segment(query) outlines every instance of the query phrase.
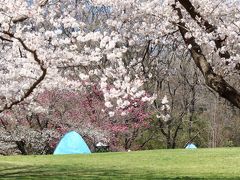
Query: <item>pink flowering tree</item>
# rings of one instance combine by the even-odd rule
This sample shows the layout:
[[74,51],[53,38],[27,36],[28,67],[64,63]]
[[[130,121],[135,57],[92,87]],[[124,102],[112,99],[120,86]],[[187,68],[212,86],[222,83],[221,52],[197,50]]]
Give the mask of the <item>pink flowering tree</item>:
[[[110,146],[113,150],[127,150],[131,148],[136,149],[140,148],[139,147],[139,143],[138,145],[137,141],[144,133],[150,126],[151,122],[151,115],[148,103],[141,101],[141,99],[133,99],[135,100],[130,100],[128,105],[127,106],[123,108],[119,108],[115,113],[107,124],[108,129],[109,128],[112,135]],[[111,116],[111,111],[110,114]]]
[[[34,102],[30,105],[27,106],[22,104],[12,110],[4,111],[3,115],[0,120],[2,135],[0,141],[13,147],[17,150],[16,152],[20,151],[23,154],[41,154],[52,153],[60,139],[66,132],[74,130],[81,134],[92,148],[94,143],[100,141],[107,141],[109,134],[104,126],[104,121],[107,121],[108,115],[103,113],[102,114],[103,101],[99,99],[98,95],[89,93],[90,94],[65,91],[57,91],[46,91],[38,95]],[[9,150],[5,152],[9,152]]]
[[[53,91],[45,91],[37,96],[35,100],[28,106],[23,104],[4,112],[2,118],[0,119],[2,136],[1,137],[0,142],[7,144],[8,146],[5,145],[5,153],[13,153],[9,147],[11,146],[16,153],[20,151],[21,154],[44,154],[52,153],[60,139],[66,132],[73,130],[77,131],[85,139],[92,150],[95,151],[95,146],[99,141],[110,146],[110,150],[116,151],[129,149],[137,138],[140,136],[149,125],[149,114],[147,111],[147,104],[138,100],[131,101],[127,106],[117,110],[115,116],[110,108],[105,106],[106,102],[104,100],[103,93],[95,86],[93,86],[88,88],[88,92],[64,91],[57,90]],[[4,152],[4,148],[0,150]]]
[[[47,95],[44,93],[42,98],[40,97],[43,109],[46,104],[48,108],[53,106],[52,112],[55,112],[53,116],[50,116],[50,123],[56,121],[57,127],[58,129],[71,130],[73,129],[79,132],[88,142],[92,149],[99,142],[109,145],[111,151],[128,150],[149,126],[151,122],[148,103],[142,101],[140,96],[138,99],[125,100],[122,106],[117,109],[115,108],[117,105],[109,107],[109,103],[105,101],[102,91],[101,92],[97,86],[89,86],[87,92],[58,92],[60,93],[50,92],[56,95],[50,95],[55,98],[44,97]],[[55,107],[63,106],[64,102],[68,102],[71,104],[68,108],[65,104],[65,110],[61,112]],[[50,105],[44,99],[50,102],[55,102],[54,105]],[[120,102],[113,101],[110,103],[115,104]],[[54,99],[59,96],[58,100]]]

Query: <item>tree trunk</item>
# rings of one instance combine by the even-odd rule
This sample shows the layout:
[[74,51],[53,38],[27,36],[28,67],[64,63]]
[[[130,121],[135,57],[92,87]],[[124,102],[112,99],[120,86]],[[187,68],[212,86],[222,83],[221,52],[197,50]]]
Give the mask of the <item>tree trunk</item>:
[[25,145],[26,145],[24,141],[15,141],[16,144],[18,148],[22,154],[23,155],[27,155],[27,150],[26,152]]
[[166,137],[167,149],[171,149],[172,147],[171,138],[170,137]]

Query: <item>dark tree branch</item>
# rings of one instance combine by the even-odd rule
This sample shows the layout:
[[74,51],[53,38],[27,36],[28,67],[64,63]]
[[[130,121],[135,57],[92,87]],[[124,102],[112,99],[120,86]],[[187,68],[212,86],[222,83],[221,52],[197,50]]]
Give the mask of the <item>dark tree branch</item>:
[[0,39],[3,41],[14,42],[10,39],[8,39],[4,37],[0,36]]
[[35,50],[30,49],[21,38],[18,38],[14,36],[15,35],[9,32],[4,32],[6,31],[2,32],[7,35],[11,38],[17,39],[21,44],[25,50],[33,54],[34,59],[40,67],[42,74],[31,86],[24,94],[19,100],[16,100],[12,102],[9,104],[5,104],[5,106],[0,111],[0,113],[8,109],[11,109],[13,106],[18,104],[25,100],[25,99],[31,95],[34,90],[35,89],[36,89],[39,84],[43,81],[47,73],[47,68],[44,67],[44,63],[39,59],[37,54]]
[[186,144],[185,143],[184,148],[196,138],[200,133],[200,130],[199,132],[195,134],[192,138],[190,138]]
[[17,23],[25,21],[27,18],[28,20],[28,16],[24,15],[22,15],[17,17],[16,17],[12,19],[12,21],[13,23]]
[[[197,12],[195,8],[189,0],[178,0],[178,1],[186,10],[192,18],[193,19],[197,22],[199,26],[205,29],[207,33],[209,33],[216,32],[217,28],[217,27],[211,24],[205,19],[204,18],[199,12]],[[223,39],[222,40],[219,36],[214,40],[216,48],[219,49],[223,47],[224,43],[225,39],[226,41],[227,36]],[[227,51],[223,52],[219,52],[219,56],[222,58],[229,59],[230,57],[230,53]]]
[[155,132],[151,134],[139,147],[139,149],[141,149],[151,140],[152,140],[155,134]]
[[[208,62],[205,56],[202,51],[201,47],[197,44],[194,37],[188,38],[184,37],[188,31],[184,22],[178,22],[177,24],[183,39],[184,39],[186,46],[191,45],[192,47],[190,50],[191,55],[196,65],[202,73],[205,79],[206,84],[216,92],[222,97],[226,99],[230,102],[235,106],[239,108],[240,108],[240,93],[234,88],[225,81],[222,76],[219,75],[214,72],[211,66]],[[175,4],[171,5],[175,11],[176,10],[180,19],[183,19],[182,13],[180,8],[177,8]]]

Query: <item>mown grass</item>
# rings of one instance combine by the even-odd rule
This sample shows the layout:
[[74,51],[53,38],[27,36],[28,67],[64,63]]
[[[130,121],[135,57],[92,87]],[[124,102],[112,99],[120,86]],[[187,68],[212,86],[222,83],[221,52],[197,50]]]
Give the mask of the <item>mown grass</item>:
[[46,156],[18,156],[0,157],[0,179],[240,179],[240,148],[222,148],[218,149],[208,149],[186,150],[182,149],[172,150],[161,150],[117,153],[100,153],[88,155],[60,155],[54,156],[50,155]]

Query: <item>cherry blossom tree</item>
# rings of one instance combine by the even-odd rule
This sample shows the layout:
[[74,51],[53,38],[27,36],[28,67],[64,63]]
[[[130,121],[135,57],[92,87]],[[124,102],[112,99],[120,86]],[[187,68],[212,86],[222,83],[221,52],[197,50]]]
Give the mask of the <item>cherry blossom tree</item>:
[[[111,99],[125,99],[129,96],[134,97],[143,97],[146,92],[142,89],[144,79],[139,75],[130,71],[125,65],[122,59],[127,50],[120,34],[103,27],[108,26],[105,22],[101,21],[99,27],[95,25],[95,30],[92,26],[97,23],[95,21],[87,25],[85,21],[90,22],[84,17],[83,13],[88,7],[80,3],[73,1],[53,1],[45,4],[46,6],[34,3],[30,6],[24,1],[19,1],[14,4],[2,0],[1,19],[1,33],[3,61],[1,75],[1,93],[2,106],[0,112],[11,108],[24,100],[30,102],[37,93],[45,89],[57,88],[80,89],[87,85],[89,85],[95,81],[99,82],[101,88],[104,93],[107,106],[111,106]],[[111,88],[107,87],[107,83],[111,85]],[[122,104],[115,104],[118,106],[125,106]],[[144,99],[151,101],[151,98]],[[77,69],[77,78],[75,75]]]
[[[144,45],[143,40],[148,40],[154,43],[158,43],[166,45],[175,43],[177,46],[175,51],[178,53],[188,50],[190,53],[195,63],[205,78],[206,84],[220,95],[228,100],[236,106],[239,107],[239,91],[227,83],[224,79],[230,76],[239,76],[239,1],[200,1],[196,0],[188,1],[173,0],[165,1],[132,1],[112,1],[111,7],[113,7],[114,14],[113,21],[109,20],[114,27],[116,23],[122,23],[122,29],[127,29],[130,42],[133,42]],[[103,4],[107,2],[99,0],[98,3]]]
[[87,91],[87,87],[97,83],[103,93],[106,108],[112,109],[108,114],[112,116],[122,109],[126,109],[135,98],[145,102],[153,103],[156,98],[160,98],[156,88],[159,84],[159,80],[166,70],[160,66],[161,56],[169,52],[169,48],[171,48],[170,56],[179,56],[187,51],[205,79],[207,85],[221,96],[229,101],[235,106],[240,108],[240,91],[226,81],[231,77],[239,78],[240,60],[239,53],[240,37],[239,33],[240,25],[240,5],[239,0],[218,0],[214,1],[204,0],[108,0],[77,1],[73,0],[58,0],[32,1],[18,0],[14,1],[0,0],[0,49],[1,53],[0,84],[1,99],[0,114],[24,102],[31,105],[38,94],[48,89],[61,89]]

